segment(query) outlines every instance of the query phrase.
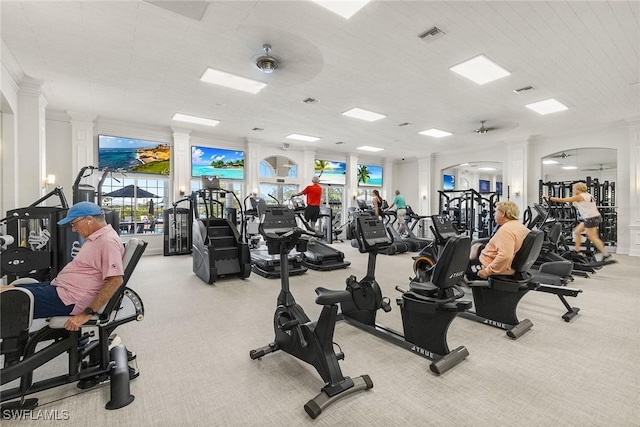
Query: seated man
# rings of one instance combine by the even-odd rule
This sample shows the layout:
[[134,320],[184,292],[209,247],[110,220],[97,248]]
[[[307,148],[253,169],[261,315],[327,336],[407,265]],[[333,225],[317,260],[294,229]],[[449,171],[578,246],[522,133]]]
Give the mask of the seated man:
[[[34,297],[34,318],[42,318],[72,315],[64,326],[67,330],[76,331],[107,303],[123,282],[124,270],[122,260],[124,248],[117,233],[105,220],[104,213],[98,205],[90,202],[79,202],[70,208],[65,218],[59,221],[58,225],[68,224],[86,240],[75,258],[60,271],[55,279],[47,282],[14,285],[29,289]],[[13,286],[2,286],[2,291]]]
[[492,238],[486,244],[476,243],[471,246],[470,260],[466,275],[469,280],[485,279],[493,275],[509,275],[515,273],[511,268],[511,264],[517,252],[521,247],[530,230],[518,221],[519,210],[516,204],[510,201],[502,201],[497,203],[494,215],[495,221],[499,228]]

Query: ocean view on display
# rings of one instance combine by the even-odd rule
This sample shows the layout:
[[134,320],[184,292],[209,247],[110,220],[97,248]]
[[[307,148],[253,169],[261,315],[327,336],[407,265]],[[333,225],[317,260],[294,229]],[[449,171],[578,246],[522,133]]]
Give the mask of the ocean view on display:
[[125,148],[113,148],[99,149],[99,150],[99,156],[100,160],[99,165],[100,168],[110,168],[115,169],[124,167],[129,168],[133,166],[144,164],[138,157],[137,149]]
[[99,135],[99,168],[119,169],[125,172],[156,174],[169,175],[170,167],[170,146],[159,142],[128,138]]
[[222,179],[244,179],[244,152],[240,151],[198,146],[192,146],[191,174],[193,177],[204,176],[217,176]]

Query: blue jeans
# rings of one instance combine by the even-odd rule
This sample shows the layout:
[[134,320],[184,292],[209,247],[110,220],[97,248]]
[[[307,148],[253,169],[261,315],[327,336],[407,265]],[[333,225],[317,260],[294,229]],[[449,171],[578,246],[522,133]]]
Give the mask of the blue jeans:
[[34,295],[34,318],[46,318],[54,316],[65,316],[70,315],[76,304],[66,305],[64,304],[58,295],[56,287],[47,282],[20,284],[14,286],[28,289]]

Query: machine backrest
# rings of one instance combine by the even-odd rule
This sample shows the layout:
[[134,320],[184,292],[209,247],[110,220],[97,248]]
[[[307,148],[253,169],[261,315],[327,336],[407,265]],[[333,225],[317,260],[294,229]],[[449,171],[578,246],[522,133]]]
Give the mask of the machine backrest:
[[511,267],[517,272],[525,272],[529,270],[539,255],[541,250],[544,238],[544,233],[539,230],[531,230],[525,238],[521,247],[516,254],[512,262]]
[[125,252],[123,256],[123,269],[124,267],[123,283],[111,299],[99,312],[101,318],[108,317],[113,310],[119,305],[124,293],[124,290],[137,264],[145,250],[148,242],[136,238],[132,238],[125,244]]
[[468,265],[471,242],[470,237],[463,235],[457,235],[449,238],[439,258],[435,265],[431,280],[433,284],[441,288],[447,288],[452,287],[458,283],[463,277]]
[[557,245],[560,239],[562,232],[562,227],[561,223],[557,222],[556,222],[552,225],[551,225],[547,233],[548,239],[552,244]]
[[2,307],[0,311],[0,338],[10,338],[18,336],[23,331],[28,331],[32,324],[34,305],[34,298],[31,292],[19,287],[14,287],[3,292],[1,297]]

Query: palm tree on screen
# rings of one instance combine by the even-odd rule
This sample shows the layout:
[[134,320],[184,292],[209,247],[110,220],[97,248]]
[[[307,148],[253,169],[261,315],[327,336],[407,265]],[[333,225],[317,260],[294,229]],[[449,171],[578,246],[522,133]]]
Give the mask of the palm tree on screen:
[[332,168],[330,162],[323,160],[315,160],[315,164],[314,171],[319,172],[318,177],[321,177],[324,171],[332,170]]

